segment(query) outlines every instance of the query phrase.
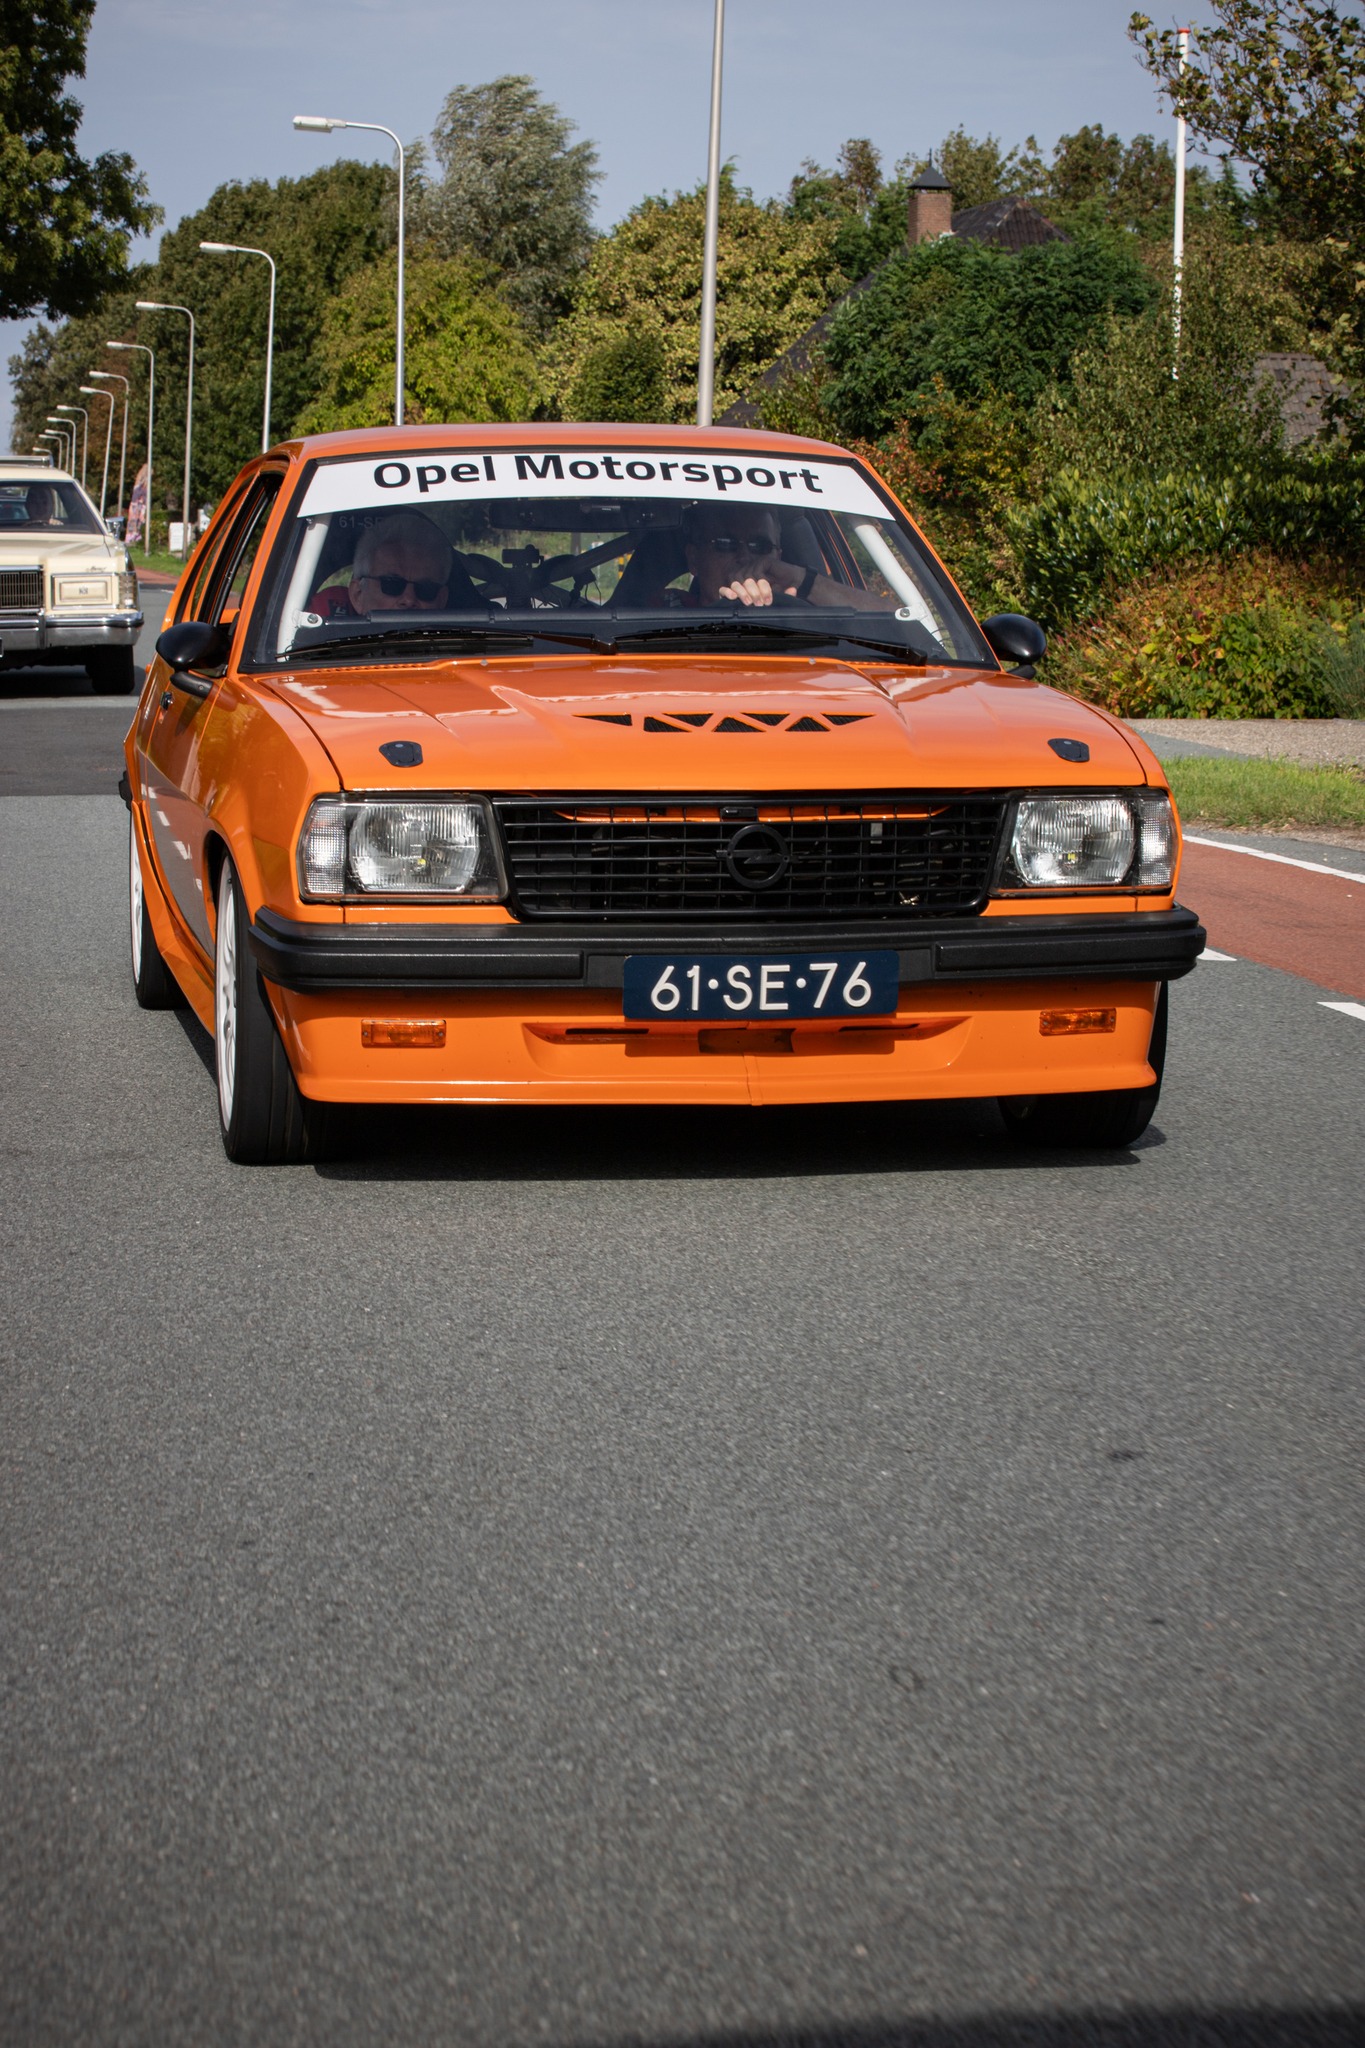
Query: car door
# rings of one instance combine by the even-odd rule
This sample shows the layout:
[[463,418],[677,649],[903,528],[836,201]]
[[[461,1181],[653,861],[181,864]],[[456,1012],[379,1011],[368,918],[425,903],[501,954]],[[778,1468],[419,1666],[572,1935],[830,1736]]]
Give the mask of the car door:
[[[203,753],[216,716],[221,716],[221,688],[215,682],[203,696],[175,682],[159,655],[152,668],[153,681],[160,685],[146,730],[138,736],[147,812],[160,869],[182,918],[208,954],[213,946],[204,847],[206,824]],[[260,472],[224,513],[219,538],[208,547],[177,613],[176,623],[188,620],[230,623],[237,610],[283,476],[281,469]]]

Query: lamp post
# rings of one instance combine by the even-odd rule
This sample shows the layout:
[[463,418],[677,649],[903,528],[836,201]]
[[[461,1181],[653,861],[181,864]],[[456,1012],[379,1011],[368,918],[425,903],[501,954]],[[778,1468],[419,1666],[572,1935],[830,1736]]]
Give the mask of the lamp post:
[[150,556],[151,549],[152,476],[155,387],[155,351],[147,345],[110,340],[105,346],[114,351],[146,353],[149,359],[148,423],[145,502],[144,556]]
[[58,414],[46,416],[49,426],[58,429],[63,429],[71,435],[69,444],[63,433],[60,439],[63,462],[74,477],[75,467],[75,450],[76,430],[73,421],[61,418]]
[[[88,410],[73,404],[58,404],[56,408],[58,413],[79,413],[83,421],[83,433],[81,459],[81,484],[85,488],[88,462]],[[75,437],[73,420],[73,469],[74,471]]]
[[104,520],[107,495],[108,478],[112,440],[112,424],[114,409],[114,395],[94,384],[80,387],[82,395],[95,395],[105,397],[109,405],[109,411],[106,428],[106,444],[104,459],[100,505],[100,517]]
[[[1185,116],[1182,112],[1177,114],[1173,244],[1173,344],[1172,377],[1178,379],[1181,332],[1184,246],[1187,127]],[[1179,72],[1182,77],[1186,67],[1190,34],[1188,27],[1178,30]]]
[[120,373],[113,373],[103,370],[92,370],[90,374],[94,380],[119,381],[124,387],[119,481],[116,502],[117,507],[122,509],[126,470],[127,436],[130,389],[130,380]]
[[398,188],[396,349],[395,424],[404,425],[405,358],[404,353],[405,270],[404,232],[405,210],[405,163],[402,143],[394,131],[382,125],[330,117],[296,115],[293,119],[294,128],[301,131],[329,133],[336,129],[349,129],[382,133],[393,142],[397,154]]
[[189,505],[192,437],[192,420],[195,330],[194,316],[188,307],[157,302],[136,302],[136,310],[143,312],[175,312],[183,314],[189,322],[189,345],[183,489],[182,496],[182,559],[188,559],[190,511]]
[[232,245],[211,241],[200,241],[200,250],[207,253],[240,254],[259,257],[266,261],[270,269],[262,437],[262,453],[267,452],[271,444],[270,426],[276,289],[277,274],[274,260],[266,251],[242,245]]
[[710,427],[713,414],[719,207],[722,70],[724,23],[724,0],[715,0],[707,187],[706,197],[697,412],[697,424]]
[[[57,443],[57,459],[60,463],[65,461],[64,453],[65,445],[64,438],[49,430],[39,437],[40,442]],[[34,454],[44,453],[50,464],[53,460],[53,449],[49,446],[45,448],[35,448]]]

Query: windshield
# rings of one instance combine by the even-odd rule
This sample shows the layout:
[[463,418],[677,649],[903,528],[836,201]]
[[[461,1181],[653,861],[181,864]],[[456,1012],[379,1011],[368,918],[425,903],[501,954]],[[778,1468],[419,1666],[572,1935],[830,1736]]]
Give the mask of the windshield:
[[541,643],[548,649],[638,647],[841,652],[909,663],[996,666],[977,628],[911,529],[899,521],[856,464],[721,451],[523,449],[424,451],[319,463],[311,475],[256,611],[250,652],[255,664],[431,659],[466,650],[494,654]]
[[103,527],[93,508],[73,483],[43,481],[0,483],[0,535],[28,533],[100,533]]

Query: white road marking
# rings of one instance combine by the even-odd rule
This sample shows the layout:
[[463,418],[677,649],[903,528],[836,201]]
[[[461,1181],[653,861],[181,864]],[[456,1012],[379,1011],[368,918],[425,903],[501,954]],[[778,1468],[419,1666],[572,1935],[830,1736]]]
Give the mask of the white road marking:
[[1321,1001],[1319,1006],[1343,1013],[1365,1023],[1365,1004],[1337,1001]]
[[1238,956],[1233,956],[1206,946],[1203,952],[1199,957],[1201,961],[1214,962],[1234,962]]
[[1185,843],[1225,850],[1275,863],[1365,884],[1365,872],[1343,870],[1321,864],[1276,854],[1262,849],[1239,845],[1233,845],[1186,833],[1184,837]]

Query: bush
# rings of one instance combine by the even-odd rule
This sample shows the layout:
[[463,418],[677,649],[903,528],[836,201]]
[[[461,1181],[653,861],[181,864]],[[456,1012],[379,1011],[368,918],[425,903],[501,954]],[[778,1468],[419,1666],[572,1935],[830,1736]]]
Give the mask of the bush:
[[1315,649],[1322,681],[1340,716],[1365,720],[1365,620],[1356,619],[1346,623],[1337,618],[1319,623],[1315,637]]
[[1039,503],[1009,514],[1003,523],[1017,560],[1029,611],[1051,630],[1095,611],[1105,590],[1134,581],[1158,565],[1182,558],[1269,548],[1292,558],[1314,546],[1354,558],[1365,530],[1365,461],[1310,456],[1216,479],[1192,473],[1098,481],[1071,470],[1060,473]]
[[1092,243],[1050,243],[1013,255],[989,245],[944,238],[918,246],[888,262],[867,289],[841,307],[832,322],[824,350],[834,378],[826,401],[843,434],[875,439],[912,412],[917,396],[932,389],[936,376],[958,397],[980,399],[991,391],[1029,406],[1052,383],[1065,380],[1073,353],[1100,329],[1110,312],[1135,314],[1151,303],[1156,289],[1133,255]]
[[1045,667],[1046,681],[1127,717],[1280,718],[1332,716],[1337,708],[1325,682],[1319,635],[1335,625],[1345,631],[1359,600],[1359,565],[1336,557],[1304,564],[1261,550],[1229,561],[1173,564],[1117,596],[1100,623],[1077,629],[1053,642]]

